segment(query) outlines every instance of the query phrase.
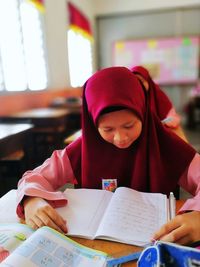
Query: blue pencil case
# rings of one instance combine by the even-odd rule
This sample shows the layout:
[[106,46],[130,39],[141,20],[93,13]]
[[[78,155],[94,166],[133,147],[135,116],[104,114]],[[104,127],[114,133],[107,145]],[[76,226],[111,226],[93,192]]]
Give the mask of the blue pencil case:
[[155,245],[145,248],[141,254],[137,264],[138,267],[158,267],[163,266],[172,267],[200,267],[200,250],[198,249],[193,248],[179,245],[172,243],[158,241],[154,244]]

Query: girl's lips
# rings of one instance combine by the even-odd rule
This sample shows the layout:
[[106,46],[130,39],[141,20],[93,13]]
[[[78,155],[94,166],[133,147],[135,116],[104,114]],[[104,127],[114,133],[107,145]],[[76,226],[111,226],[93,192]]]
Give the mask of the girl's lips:
[[129,147],[130,143],[131,142],[125,142],[127,143],[123,143],[119,144],[120,143],[114,144],[118,147],[121,148],[125,148]]

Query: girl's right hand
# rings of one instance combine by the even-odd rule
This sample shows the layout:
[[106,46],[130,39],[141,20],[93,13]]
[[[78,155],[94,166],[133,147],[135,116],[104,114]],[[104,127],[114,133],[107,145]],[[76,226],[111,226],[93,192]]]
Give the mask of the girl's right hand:
[[37,197],[28,197],[23,201],[25,216],[25,222],[34,229],[37,229],[43,226],[48,226],[62,233],[67,233],[66,221],[60,216],[57,212],[48,202],[41,198]]

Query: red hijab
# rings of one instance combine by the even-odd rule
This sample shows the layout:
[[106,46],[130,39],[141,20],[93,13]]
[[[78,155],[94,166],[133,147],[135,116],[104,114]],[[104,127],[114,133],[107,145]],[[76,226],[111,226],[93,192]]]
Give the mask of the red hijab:
[[[168,194],[176,188],[177,182],[190,163],[196,152],[187,144],[169,130],[165,129],[156,115],[149,109],[146,92],[142,87],[136,77],[131,71],[124,67],[110,67],[102,70],[96,73],[89,79],[85,85],[83,93],[82,128],[82,137],[67,147],[67,152],[75,175],[83,188],[102,188],[102,179],[117,179],[119,186],[126,186],[140,191],[153,192],[160,192]],[[121,107],[128,108],[136,113],[141,120],[143,125],[142,132],[137,141],[132,144],[129,148],[121,149],[105,141],[98,132],[97,127],[97,121],[99,116],[104,109],[110,107]]]
[[132,68],[131,69],[131,70],[133,73],[141,75],[148,83],[149,85],[149,91],[150,105],[152,110],[157,114],[160,119],[161,120],[165,119],[168,113],[171,109],[172,108],[172,104],[168,97],[160,88],[157,84],[155,84],[150,75],[148,71],[148,70],[141,66],[136,66]]

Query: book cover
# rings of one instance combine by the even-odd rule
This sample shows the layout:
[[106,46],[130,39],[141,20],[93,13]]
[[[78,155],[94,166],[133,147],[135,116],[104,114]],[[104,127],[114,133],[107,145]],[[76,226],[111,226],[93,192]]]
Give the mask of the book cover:
[[79,244],[66,236],[50,228],[45,226],[35,231],[26,225],[16,223],[14,224],[0,224],[0,264],[2,267],[6,266],[13,267],[43,267],[41,266],[50,267],[95,267],[105,267],[107,263],[107,254],[100,251],[94,250]]

